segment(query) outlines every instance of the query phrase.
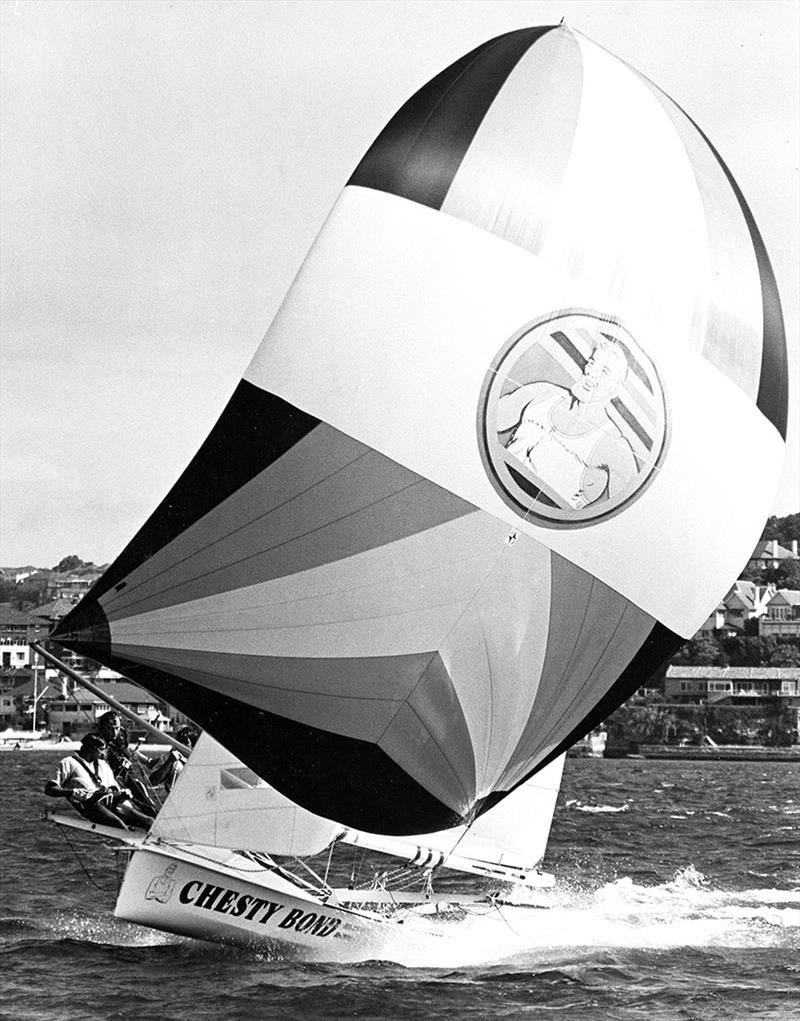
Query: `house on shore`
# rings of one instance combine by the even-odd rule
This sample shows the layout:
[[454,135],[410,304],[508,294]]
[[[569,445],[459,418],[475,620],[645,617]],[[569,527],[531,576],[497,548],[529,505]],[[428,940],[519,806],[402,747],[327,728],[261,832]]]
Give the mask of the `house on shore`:
[[800,709],[800,667],[729,667],[672,665],[668,667],[664,683],[664,694],[669,702],[688,704],[768,705],[784,701],[787,707]]
[[26,668],[32,665],[34,656],[30,647],[30,642],[43,640],[47,635],[49,628],[47,624],[26,611],[17,610],[11,603],[0,603],[0,669],[4,670]]
[[792,540],[790,548],[783,547],[775,540],[761,540],[757,545],[748,562],[748,569],[755,569],[776,568],[788,560],[799,560],[797,540]]
[[775,585],[759,585],[751,581],[739,579],[735,582],[694,637],[701,638],[715,637],[722,633],[725,637],[746,634],[748,621],[759,621],[766,615],[768,606],[776,592]]
[[765,612],[759,623],[759,634],[763,636],[790,637],[795,638],[800,637],[800,590],[777,589],[771,596],[766,605]]
[[[47,711],[48,728],[52,734],[78,737],[93,729],[99,717],[112,708],[109,702],[77,684],[69,693],[61,692],[49,701]],[[122,680],[111,681],[103,680],[103,689],[108,695],[144,721],[164,732],[172,729],[172,719],[163,711],[165,707],[161,701],[132,683]],[[136,725],[126,719],[125,725],[132,737],[136,735]]]

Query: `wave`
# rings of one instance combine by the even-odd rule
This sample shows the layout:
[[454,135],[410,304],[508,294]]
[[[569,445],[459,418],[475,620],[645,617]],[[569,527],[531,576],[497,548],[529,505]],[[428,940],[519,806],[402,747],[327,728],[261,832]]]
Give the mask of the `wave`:
[[[626,876],[593,888],[563,885],[544,895],[540,890],[527,899],[523,892],[490,906],[476,906],[457,920],[442,919],[434,936],[411,920],[400,929],[391,931],[373,945],[360,947],[360,960],[381,959],[408,967],[429,968],[495,965],[522,955],[535,962],[560,951],[572,960],[582,949],[659,951],[680,948],[800,949],[800,889],[757,888],[742,890],[722,889],[712,884],[690,864],[659,885],[646,885]],[[231,949],[205,944],[125,923],[107,916],[57,912],[34,922],[16,917],[0,918],[3,955],[36,948],[42,953],[67,953],[74,958],[119,960],[159,952],[224,955]],[[269,960],[276,963],[285,957],[280,948],[269,953]]]
[[24,945],[71,943],[83,947],[145,947],[171,945],[187,941],[180,937],[124,922],[107,915],[90,915],[67,911],[57,911],[50,915],[42,916],[35,920],[15,917],[0,918],[0,943],[6,951]]
[[575,799],[566,801],[565,806],[581,812],[598,814],[627,812],[631,806],[627,803],[620,806],[604,805],[586,805]]
[[666,951],[679,948],[800,949],[800,890],[758,889],[735,891],[715,888],[691,865],[677,871],[671,881],[647,887],[626,876],[592,890],[556,888],[548,908],[539,908],[540,894],[532,905],[520,901],[470,913],[462,922],[446,924],[447,939],[429,943],[421,938],[413,948],[398,942],[383,950],[383,956],[413,966],[475,965],[526,954],[534,958],[558,950],[574,953],[582,948]]

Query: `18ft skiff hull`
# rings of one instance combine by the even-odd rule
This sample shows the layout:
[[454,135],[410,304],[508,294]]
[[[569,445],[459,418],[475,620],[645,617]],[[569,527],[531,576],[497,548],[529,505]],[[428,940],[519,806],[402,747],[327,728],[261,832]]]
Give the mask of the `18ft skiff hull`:
[[226,861],[215,860],[220,850],[145,844],[133,850],[118,896],[115,912],[116,918],[182,936],[286,952],[336,957],[377,953],[384,942],[406,927],[436,938],[443,933],[424,917],[377,914],[363,909],[353,910],[307,892],[274,870],[263,868],[247,856],[226,852]]

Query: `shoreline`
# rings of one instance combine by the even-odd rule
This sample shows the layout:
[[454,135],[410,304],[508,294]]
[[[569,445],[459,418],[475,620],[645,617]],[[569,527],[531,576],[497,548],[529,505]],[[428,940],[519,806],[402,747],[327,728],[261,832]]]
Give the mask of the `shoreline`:
[[681,746],[646,744],[633,744],[627,747],[619,746],[606,746],[604,758],[613,759],[627,758],[646,759],[668,759],[730,761],[767,761],[800,762],[800,745],[781,747],[758,746],[754,745]]

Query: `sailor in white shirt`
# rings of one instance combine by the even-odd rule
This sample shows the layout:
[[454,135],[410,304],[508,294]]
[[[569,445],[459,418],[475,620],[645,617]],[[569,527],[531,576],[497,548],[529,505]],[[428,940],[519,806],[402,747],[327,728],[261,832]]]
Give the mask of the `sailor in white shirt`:
[[55,778],[47,781],[43,792],[50,797],[65,797],[84,816],[91,821],[119,828],[127,829],[131,825],[147,829],[152,822],[151,818],[138,811],[130,800],[130,792],[119,788],[111,768],[105,760],[105,742],[98,734],[88,734],[83,740],[78,752],[66,757],[60,761]]

